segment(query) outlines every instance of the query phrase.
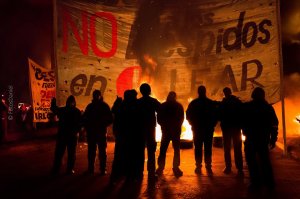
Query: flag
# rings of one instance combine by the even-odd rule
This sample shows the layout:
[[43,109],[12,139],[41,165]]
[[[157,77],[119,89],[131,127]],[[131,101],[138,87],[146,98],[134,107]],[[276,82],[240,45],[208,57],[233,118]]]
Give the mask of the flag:
[[47,122],[49,121],[50,113],[51,99],[56,96],[56,90],[55,73],[53,70],[45,68],[36,63],[32,60],[28,58],[29,68],[30,84],[32,99],[32,105],[34,117],[33,122]]

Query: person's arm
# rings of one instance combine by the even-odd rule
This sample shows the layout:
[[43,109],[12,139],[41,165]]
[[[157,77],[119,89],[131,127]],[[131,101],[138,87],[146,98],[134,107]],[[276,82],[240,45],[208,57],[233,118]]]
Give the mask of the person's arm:
[[155,103],[155,110],[158,114],[158,112],[160,108],[161,104],[156,98]]
[[122,99],[122,98],[117,96],[117,97],[113,105],[111,110],[113,114],[116,114],[119,110],[123,100]]
[[193,125],[192,124],[192,113],[193,107],[192,109],[192,104],[191,102],[188,106],[187,110],[186,111],[186,119],[188,120],[189,124]]
[[277,140],[278,134],[278,123],[279,125],[278,119],[276,115],[275,111],[273,107],[271,107],[271,124],[270,141],[270,147],[272,150],[275,146]]
[[105,121],[106,126],[110,126],[108,125],[112,124],[113,120],[113,116],[110,108],[108,104],[106,104],[105,109],[106,114]]
[[180,120],[180,124],[182,124],[184,120],[184,110],[182,105],[180,103],[179,110]]

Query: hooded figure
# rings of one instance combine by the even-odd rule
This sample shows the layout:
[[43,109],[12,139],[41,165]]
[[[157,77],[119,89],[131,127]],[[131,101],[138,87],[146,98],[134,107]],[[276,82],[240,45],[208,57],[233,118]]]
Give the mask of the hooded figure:
[[68,152],[67,171],[66,169],[67,174],[74,174],[74,168],[76,156],[76,148],[77,144],[78,134],[81,128],[81,114],[80,109],[76,108],[76,104],[75,97],[72,95],[67,98],[66,107],[57,107],[55,98],[52,99],[51,104],[51,111],[59,118],[58,125],[58,131],[57,135],[55,152],[54,163],[52,171],[53,174],[57,174],[59,172],[61,165],[63,156],[66,148]]

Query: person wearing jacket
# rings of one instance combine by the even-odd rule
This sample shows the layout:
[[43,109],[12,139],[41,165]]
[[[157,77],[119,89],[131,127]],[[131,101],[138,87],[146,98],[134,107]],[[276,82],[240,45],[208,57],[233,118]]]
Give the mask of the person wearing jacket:
[[148,160],[147,164],[148,176],[148,180],[152,181],[157,179],[157,177],[155,173],[156,169],[155,160],[155,153],[157,144],[156,141],[155,136],[156,118],[156,114],[158,111],[160,106],[160,102],[156,99],[150,96],[151,92],[151,88],[149,84],[145,83],[143,83],[140,87],[140,91],[142,95],[142,97],[138,99],[139,113],[139,125],[141,130],[140,130],[145,139],[147,148]]
[[194,148],[196,165],[195,172],[197,174],[201,174],[202,160],[202,149],[204,144],[204,158],[206,170],[208,175],[212,175],[213,173],[211,168],[212,158],[212,145],[214,129],[216,125],[217,121],[216,111],[217,109],[217,102],[210,99],[206,96],[206,90],[205,86],[198,86],[198,98],[195,99],[189,104],[186,112],[186,116],[188,121],[192,127],[193,134]]
[[258,87],[253,90],[253,91],[251,96],[253,100],[244,104],[243,113],[243,132],[246,138],[245,143],[245,155],[249,171],[250,181],[249,190],[259,189],[264,182],[268,188],[273,189],[275,185],[272,167],[271,162],[269,156],[269,149],[273,149],[277,140],[278,132],[278,119],[275,112],[273,107],[265,100],[265,92],[262,88]]
[[54,157],[54,162],[52,170],[52,174],[58,174],[62,163],[62,159],[65,151],[67,148],[68,156],[66,174],[74,174],[74,168],[76,156],[76,149],[78,136],[81,126],[81,114],[80,109],[76,108],[76,104],[75,97],[72,95],[67,98],[66,107],[58,107],[56,104],[56,100],[54,97],[51,102],[51,111],[59,118],[58,125],[58,131],[56,141],[56,145]]
[[88,173],[93,174],[94,172],[94,167],[97,147],[98,149],[98,156],[100,164],[99,163],[100,169],[100,175],[106,175],[106,161],[107,157],[106,153],[107,141],[106,137],[107,131],[107,127],[112,123],[113,119],[112,113],[108,104],[103,101],[100,90],[94,90],[92,102],[87,106],[83,115],[84,122],[84,126],[86,130],[87,134],[88,150]]
[[222,131],[224,151],[225,167],[223,171],[226,175],[227,174],[231,173],[231,142],[233,143],[234,153],[235,165],[238,172],[239,177],[244,177],[243,168],[242,146],[241,127],[241,114],[242,104],[241,100],[236,97],[237,96],[232,95],[231,89],[226,86],[223,90],[224,97],[219,106],[218,111],[219,118]]
[[162,174],[165,167],[166,155],[167,149],[171,140],[173,147],[174,151],[173,164],[173,171],[175,176],[179,177],[183,175],[183,173],[179,167],[180,165],[180,141],[181,129],[184,118],[184,111],[183,107],[176,99],[176,93],[172,91],[168,93],[167,101],[162,104],[158,112],[157,117],[158,122],[161,126],[162,132],[162,136],[160,149],[160,153],[158,159],[158,168],[156,171],[157,174],[160,175]]

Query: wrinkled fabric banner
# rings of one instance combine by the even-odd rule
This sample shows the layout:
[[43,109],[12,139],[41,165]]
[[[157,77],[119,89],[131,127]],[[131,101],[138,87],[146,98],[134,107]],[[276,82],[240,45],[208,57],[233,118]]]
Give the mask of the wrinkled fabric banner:
[[30,59],[28,57],[29,66],[30,84],[31,88],[32,100],[32,105],[34,116],[33,122],[48,122],[50,117],[50,112],[51,100],[56,94],[55,72],[53,70],[45,68],[39,65]]
[[156,0],[137,3],[133,0],[105,1],[111,3],[105,3],[83,0],[57,0],[56,60],[57,64],[58,104],[64,104],[67,97],[72,94],[76,97],[78,107],[83,110],[91,100],[91,94],[94,89],[100,89],[105,99],[111,106],[117,95],[121,97],[126,89],[138,89],[140,84],[144,82],[150,83],[153,95],[163,102],[170,90],[176,91],[180,102],[186,106],[189,100],[197,96],[197,86],[206,85],[208,96],[216,100],[221,100],[223,96],[222,91],[225,86],[230,87],[235,95],[245,101],[250,99],[252,90],[257,86],[265,88],[267,101],[274,103],[280,100],[280,52],[277,15],[277,0],[213,0],[165,1]]

